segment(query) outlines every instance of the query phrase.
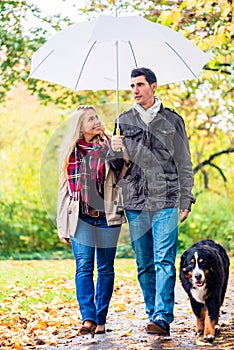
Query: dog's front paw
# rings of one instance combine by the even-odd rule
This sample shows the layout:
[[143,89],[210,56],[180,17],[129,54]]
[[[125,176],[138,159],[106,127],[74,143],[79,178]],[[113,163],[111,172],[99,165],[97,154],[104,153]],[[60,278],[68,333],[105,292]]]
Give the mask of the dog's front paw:
[[221,331],[221,329],[220,325],[217,324],[215,327],[215,334],[216,336],[220,335]]
[[203,337],[204,330],[197,330],[196,332],[196,336],[200,338],[201,337]]
[[204,335],[204,342],[213,343],[213,342],[215,338],[215,336],[211,334],[206,334],[208,335]]

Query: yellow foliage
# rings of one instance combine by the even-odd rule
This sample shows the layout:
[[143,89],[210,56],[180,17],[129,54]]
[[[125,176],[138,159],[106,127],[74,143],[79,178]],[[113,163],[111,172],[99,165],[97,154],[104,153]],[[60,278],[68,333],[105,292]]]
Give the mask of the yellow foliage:
[[222,43],[224,43],[226,40],[226,36],[223,32],[223,30],[220,30],[217,34],[217,35],[213,37],[213,46],[216,47],[220,47]]
[[219,53],[216,57],[216,61],[220,62],[221,63],[225,63],[227,58],[226,56]]
[[162,11],[161,16],[160,14],[161,20],[163,25],[169,25],[169,27],[171,23],[170,14],[172,12],[168,11]]
[[231,10],[229,6],[228,7],[226,2],[226,6],[222,8],[221,17],[222,20],[226,20],[228,15],[230,11]]
[[213,346],[213,344],[209,343],[206,342],[201,339],[197,338],[196,339],[196,345],[199,346]]
[[132,335],[132,333],[133,329],[131,328],[129,329],[120,336],[123,337],[128,337]]
[[[21,277],[21,292],[13,286],[18,285],[18,276],[11,275],[11,281],[13,290],[9,293],[6,283],[1,284],[1,292],[8,297],[2,300],[8,301],[8,306],[3,308],[0,314],[0,349],[17,349],[21,350],[29,348],[38,349],[49,349],[54,346],[63,349],[69,348],[80,349],[90,348],[99,349],[105,348],[107,340],[110,349],[116,349],[120,347],[126,349],[139,349],[152,347],[152,336],[145,333],[145,326],[148,320],[145,310],[145,306],[138,282],[129,282],[123,273],[127,271],[129,265],[135,266],[135,260],[131,260],[127,263],[121,260],[117,263],[121,264],[121,268],[116,271],[122,279],[113,295],[107,321],[107,329],[112,331],[104,336],[99,338],[95,336],[93,340],[89,337],[78,336],[78,328],[82,323],[74,291],[74,300],[54,298],[55,304],[48,301],[34,303],[29,297],[28,290],[36,295],[38,291],[44,290],[48,280],[56,280],[56,273],[59,281],[59,275],[66,267],[69,272],[72,261],[40,261],[22,262],[16,261],[10,262],[4,261],[0,262],[0,274],[7,270],[7,274],[13,270],[23,269],[24,273]],[[173,330],[179,337],[179,347],[186,348],[192,342],[185,329],[195,329],[194,315],[191,309],[188,298],[181,297],[181,284],[177,280],[176,287],[176,293],[177,297],[175,305],[175,320],[173,324]],[[230,310],[233,291],[233,263],[231,263],[230,286],[227,291],[226,301],[224,305],[225,317],[230,326],[232,322]],[[222,340],[222,347],[231,346],[233,339],[230,331],[224,326],[222,332],[223,338],[217,337],[217,342]],[[17,312],[11,311],[14,303],[20,304],[22,297],[29,307],[27,312],[19,308]],[[172,337],[165,342],[159,343],[162,348],[177,348],[175,341],[178,337]],[[39,272],[43,272],[47,276],[31,288],[31,284]],[[30,287],[22,283],[24,275],[30,273]],[[54,293],[59,296],[63,287],[57,283],[54,287]],[[68,279],[70,283],[74,283],[73,276],[73,271],[70,271]],[[48,279],[48,271],[54,271]],[[138,341],[143,339],[144,343]],[[120,311],[114,308],[119,307]]]
[[[231,35],[234,31],[234,23],[229,24],[231,25],[228,24],[225,28],[225,32],[226,31],[230,32]],[[232,46],[234,44],[232,40]]]
[[179,9],[173,9],[171,12],[170,16],[171,18],[172,24],[173,22],[173,27],[176,27],[178,23],[181,19],[181,13]]
[[202,21],[198,21],[197,23],[196,21],[196,28],[198,31],[201,30],[201,29],[206,27],[206,23]]
[[127,310],[126,309],[126,305],[122,303],[116,303],[115,302],[114,307],[115,312],[119,312]]
[[187,1],[187,6],[190,7],[192,7],[197,6],[197,2],[199,1],[195,0],[187,0],[186,3]]
[[30,240],[30,238],[31,237],[27,236],[20,235],[19,239],[23,241],[27,244]]

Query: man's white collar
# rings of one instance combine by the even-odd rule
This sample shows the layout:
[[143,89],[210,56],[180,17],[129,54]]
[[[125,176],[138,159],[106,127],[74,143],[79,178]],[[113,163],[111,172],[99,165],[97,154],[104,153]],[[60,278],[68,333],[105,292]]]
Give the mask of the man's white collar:
[[155,102],[151,107],[146,110],[139,104],[135,103],[133,106],[133,108],[137,110],[140,115],[141,119],[147,124],[150,123],[157,114],[160,109],[161,105],[161,100],[157,97],[155,97]]

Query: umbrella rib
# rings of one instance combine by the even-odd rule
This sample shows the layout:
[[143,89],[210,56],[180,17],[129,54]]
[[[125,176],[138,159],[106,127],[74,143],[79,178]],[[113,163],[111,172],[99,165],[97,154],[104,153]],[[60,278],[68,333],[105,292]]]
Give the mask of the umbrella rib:
[[164,43],[178,56],[188,69],[196,79],[198,78],[194,73],[187,63],[185,61],[172,46],[167,42]]
[[128,41],[130,48],[131,49],[135,64],[135,65],[137,69],[137,64],[135,54],[133,48],[133,47],[130,41]]
[[51,50],[53,51],[50,51],[46,57],[40,62],[32,72],[31,74],[30,72],[30,75],[34,74],[34,73],[41,65],[55,50]]
[[90,48],[87,55],[86,56],[86,57],[81,68],[80,73],[77,80],[75,86],[75,90],[74,88],[75,92],[79,83],[79,81],[81,77],[82,73],[84,69],[84,67],[91,52],[93,48],[96,43],[96,41],[95,41]]

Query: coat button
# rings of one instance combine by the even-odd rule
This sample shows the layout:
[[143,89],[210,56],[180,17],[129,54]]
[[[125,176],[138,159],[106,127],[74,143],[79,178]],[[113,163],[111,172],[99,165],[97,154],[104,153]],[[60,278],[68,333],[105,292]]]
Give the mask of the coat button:
[[68,214],[70,215],[72,213],[71,209],[69,209]]
[[113,184],[113,188],[116,188],[116,184]]
[[114,205],[117,205],[117,201],[114,201]]

